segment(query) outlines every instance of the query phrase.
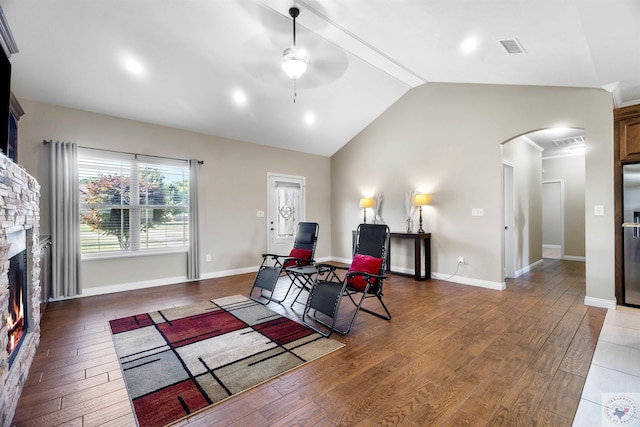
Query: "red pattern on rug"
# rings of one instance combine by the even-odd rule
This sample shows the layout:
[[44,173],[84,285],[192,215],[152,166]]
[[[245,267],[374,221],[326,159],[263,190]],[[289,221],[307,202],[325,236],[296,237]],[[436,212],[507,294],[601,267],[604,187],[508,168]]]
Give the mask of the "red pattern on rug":
[[179,319],[157,325],[159,329],[170,343],[175,347],[187,345],[192,343],[247,327],[247,324],[241,321],[229,313],[223,310],[219,310],[213,312]]
[[202,393],[193,380],[187,380],[134,400],[133,402],[136,414],[139,420],[144,420],[144,426],[165,426],[168,420],[177,420],[189,413],[193,413],[211,404],[207,397]]

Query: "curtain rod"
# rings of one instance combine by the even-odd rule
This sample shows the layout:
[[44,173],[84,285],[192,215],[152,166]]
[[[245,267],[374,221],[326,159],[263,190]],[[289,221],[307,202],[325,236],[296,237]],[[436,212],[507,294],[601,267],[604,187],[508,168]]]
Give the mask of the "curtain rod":
[[[114,150],[107,149],[103,149],[91,147],[81,146],[78,145],[78,148],[88,149],[93,150],[109,152],[116,153],[128,154],[136,156],[141,155],[149,157],[153,157],[157,158],[173,160],[182,160],[187,161],[187,159],[181,159],[162,156],[145,154],[126,152]],[[197,160],[197,164],[203,165],[205,161],[201,160]],[[52,142],[52,141],[43,140],[43,144],[46,145]]]

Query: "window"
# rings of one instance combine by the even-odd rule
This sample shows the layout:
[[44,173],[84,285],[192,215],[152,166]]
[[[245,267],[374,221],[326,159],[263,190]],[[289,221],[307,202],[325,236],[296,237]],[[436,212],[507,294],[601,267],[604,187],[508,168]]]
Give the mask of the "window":
[[186,250],[188,246],[189,226],[189,170],[188,161],[159,158],[89,149],[78,149],[78,159],[81,225],[80,229],[81,249],[82,255],[130,252]]

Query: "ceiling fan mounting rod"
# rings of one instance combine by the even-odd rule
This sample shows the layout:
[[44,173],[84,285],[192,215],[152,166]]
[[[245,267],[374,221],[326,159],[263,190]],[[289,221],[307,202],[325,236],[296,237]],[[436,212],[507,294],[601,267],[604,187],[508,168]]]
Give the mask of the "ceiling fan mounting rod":
[[289,12],[290,15],[293,19],[293,47],[296,47],[296,27],[295,23],[296,17],[299,16],[299,12],[300,14],[299,8],[295,7],[290,7]]

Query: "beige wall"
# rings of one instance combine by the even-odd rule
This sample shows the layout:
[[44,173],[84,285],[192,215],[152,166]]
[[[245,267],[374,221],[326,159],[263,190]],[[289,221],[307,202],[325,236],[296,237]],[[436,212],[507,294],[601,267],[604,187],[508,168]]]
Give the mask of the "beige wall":
[[[41,143],[44,139],[76,142],[81,146],[180,158],[194,158],[205,161],[199,170],[201,275],[207,277],[255,269],[261,260],[261,255],[266,249],[266,218],[256,218],[256,210],[267,210],[267,171],[306,177],[306,220],[320,222],[320,232],[316,256],[324,259],[331,255],[330,234],[331,227],[330,208],[330,158],[323,157],[215,137],[128,120],[24,100],[20,100],[25,113],[19,124],[19,163],[42,184],[41,234],[49,234],[48,177],[48,148]],[[143,256],[82,262],[82,282],[85,289],[142,282],[149,283],[179,281],[186,277],[186,254]],[[212,254],[212,262],[205,262],[205,254]]]
[[[380,217],[394,230],[404,229],[404,192],[417,189],[433,193],[433,203],[425,211],[427,227],[432,233],[432,263],[434,272],[445,274],[455,271],[458,256],[464,256],[466,261],[455,278],[481,285],[495,286],[503,282],[502,235],[502,157],[499,145],[518,136],[537,130],[562,126],[583,128],[588,136],[586,156],[586,285],[587,301],[592,304],[609,304],[614,301],[613,170],[613,105],[610,93],[598,89],[429,83],[410,91],[332,157],[332,255],[341,258],[349,258],[351,232],[361,218],[357,200],[365,193],[382,192],[384,199]],[[605,216],[592,216],[594,205],[604,205]],[[471,217],[471,208],[484,208],[484,217]]]
[[542,167],[541,150],[525,141],[520,137],[503,144],[503,159],[513,166],[514,170],[515,208],[515,270],[520,273],[542,259],[542,198],[541,177]]
[[543,171],[543,181],[562,180],[564,185],[564,253],[566,258],[574,258],[581,259],[585,257],[585,157],[581,156],[562,157],[543,159],[542,163]]
[[[351,258],[351,232],[362,219],[358,204],[359,197],[380,192],[384,197],[379,215],[394,230],[405,230],[404,194],[409,190],[421,190],[433,194],[432,204],[424,209],[425,228],[432,233],[432,264],[434,273],[447,275],[454,272],[458,256],[464,256],[466,261],[452,280],[496,288],[502,283],[502,143],[529,132],[558,126],[584,128],[588,138],[585,159],[585,238],[587,303],[597,304],[614,302],[613,141],[612,99],[606,91],[590,89],[452,84],[430,83],[411,90],[330,159],[266,147],[21,100],[26,113],[20,124],[20,163],[43,184],[43,234],[47,229],[47,154],[42,139],[75,141],[84,146],[205,160],[201,173],[202,256],[211,252],[214,261],[202,264],[203,274],[222,274],[256,266],[261,252],[266,248],[265,220],[255,218],[255,210],[266,209],[266,172],[275,172],[307,176],[307,219],[321,222],[317,257]],[[141,260],[132,267],[124,261],[103,262],[83,268],[87,286],[105,286],[99,275],[111,274],[110,284],[185,276],[183,258],[168,260]],[[411,268],[410,250],[395,243],[393,265]],[[593,205],[604,205],[605,216],[593,216]],[[471,217],[471,208],[484,208],[484,217]]]

